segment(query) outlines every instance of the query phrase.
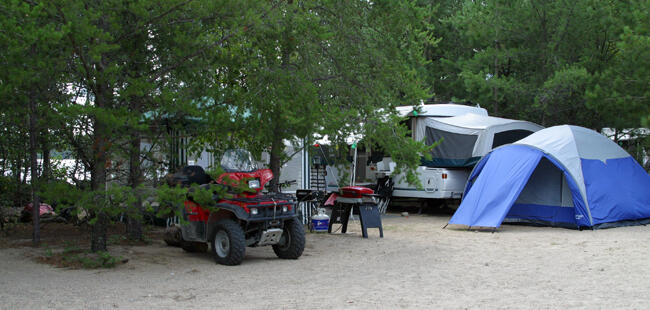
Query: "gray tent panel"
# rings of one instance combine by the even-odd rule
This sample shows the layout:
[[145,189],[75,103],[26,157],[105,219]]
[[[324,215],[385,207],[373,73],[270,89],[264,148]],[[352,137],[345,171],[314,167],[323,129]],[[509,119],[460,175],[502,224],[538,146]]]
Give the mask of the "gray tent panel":
[[472,153],[478,136],[456,133],[440,130],[435,128],[427,127],[426,130],[426,144],[431,145],[440,140],[443,139],[440,145],[434,148],[432,152],[432,158],[455,159],[467,159],[472,157]]
[[562,171],[547,159],[543,157],[538,164],[520,195],[514,204],[531,204],[551,206],[573,207],[573,202],[571,197],[571,193],[566,180]]

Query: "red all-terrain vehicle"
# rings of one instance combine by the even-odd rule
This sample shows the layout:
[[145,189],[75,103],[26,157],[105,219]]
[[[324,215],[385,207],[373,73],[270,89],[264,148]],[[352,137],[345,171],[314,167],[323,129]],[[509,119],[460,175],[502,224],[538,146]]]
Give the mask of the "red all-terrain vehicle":
[[271,245],[276,255],[285,259],[296,259],[301,256],[304,249],[305,235],[303,227],[296,215],[295,204],[291,196],[278,193],[262,194],[263,186],[272,179],[273,175],[270,169],[257,169],[249,152],[242,150],[229,150],[223,156],[221,165],[225,172],[215,180],[211,179],[200,166],[186,166],[181,173],[174,174],[174,182],[188,185],[193,183],[200,184],[216,183],[231,189],[232,181],[246,182],[250,190],[239,194],[234,190],[225,198],[215,194],[213,198],[217,205],[207,209],[194,202],[190,192],[182,210],[183,220],[179,226],[172,226],[167,229],[165,240],[167,244],[181,247],[187,251],[206,251],[209,243],[216,262],[225,265],[239,265],[245,256],[245,246],[253,247]]

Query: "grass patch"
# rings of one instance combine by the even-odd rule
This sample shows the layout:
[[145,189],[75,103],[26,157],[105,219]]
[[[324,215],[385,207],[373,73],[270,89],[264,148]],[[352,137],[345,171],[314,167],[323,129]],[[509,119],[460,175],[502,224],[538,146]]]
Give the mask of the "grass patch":
[[118,235],[116,234],[114,235],[110,235],[107,240],[109,246],[110,245],[120,244],[122,243],[126,241],[128,241],[127,240],[126,236],[122,235]]
[[143,234],[143,239],[141,240],[135,240],[129,239],[126,235],[122,234],[112,234],[114,235],[110,235],[107,239],[108,245],[120,245],[131,246],[148,245],[152,243],[153,242],[151,238],[146,234]]
[[62,250],[64,251],[56,252],[49,248],[45,249],[44,255],[37,258],[38,261],[61,268],[82,269],[112,268],[120,264],[128,262],[128,260],[120,256],[114,256],[107,252],[102,252],[102,251],[93,253],[86,250],[82,250],[76,246],[67,246]]

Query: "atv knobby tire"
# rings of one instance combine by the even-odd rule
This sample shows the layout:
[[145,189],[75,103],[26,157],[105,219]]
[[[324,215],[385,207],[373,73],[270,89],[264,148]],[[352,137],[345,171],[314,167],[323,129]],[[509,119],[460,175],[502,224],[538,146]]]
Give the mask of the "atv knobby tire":
[[297,218],[293,218],[293,219],[285,222],[283,233],[279,243],[272,246],[275,253],[279,258],[288,259],[297,259],[302,255],[305,244],[305,233],[302,225]]
[[223,265],[238,265],[244,260],[246,244],[244,232],[238,223],[230,219],[222,219],[215,224],[215,235],[212,241],[212,253],[216,262]]
[[166,229],[164,235],[164,240],[167,245],[172,246],[181,247],[182,235],[180,227],[173,225],[167,228]]
[[181,243],[181,248],[187,252],[191,252],[192,253],[196,252],[198,253],[202,253],[207,251],[208,247],[207,243],[203,242],[199,242],[187,241],[182,240]]

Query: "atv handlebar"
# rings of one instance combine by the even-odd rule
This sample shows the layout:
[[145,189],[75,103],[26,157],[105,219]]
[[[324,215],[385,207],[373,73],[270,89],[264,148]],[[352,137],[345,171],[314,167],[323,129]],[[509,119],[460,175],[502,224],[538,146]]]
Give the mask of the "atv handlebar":
[[297,184],[297,180],[286,180],[286,181],[278,183],[278,185],[280,188],[289,186],[295,184]]

